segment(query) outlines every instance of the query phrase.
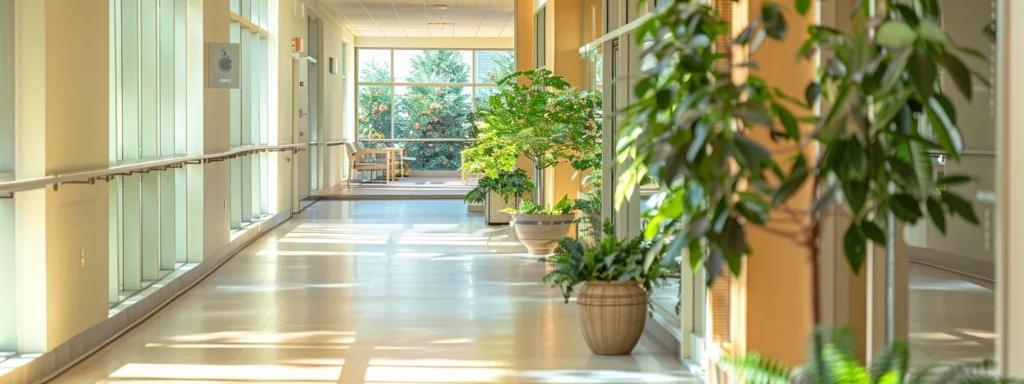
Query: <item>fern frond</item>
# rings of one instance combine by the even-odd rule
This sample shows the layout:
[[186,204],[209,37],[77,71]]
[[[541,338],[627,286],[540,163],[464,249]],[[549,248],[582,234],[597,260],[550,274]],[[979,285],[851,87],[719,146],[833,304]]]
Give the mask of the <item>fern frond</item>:
[[731,374],[743,377],[745,383],[758,384],[779,384],[789,382],[790,372],[788,368],[785,364],[771,358],[763,357],[754,351],[745,356],[739,357],[724,357],[719,360],[719,364],[727,371]]

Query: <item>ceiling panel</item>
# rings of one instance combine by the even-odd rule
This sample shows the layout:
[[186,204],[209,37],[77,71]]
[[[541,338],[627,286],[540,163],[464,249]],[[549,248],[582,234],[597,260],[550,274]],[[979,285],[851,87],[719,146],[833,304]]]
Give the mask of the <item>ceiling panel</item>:
[[364,36],[379,37],[384,36],[395,37],[512,37],[514,33],[514,22],[509,22],[513,14],[515,0],[328,0],[345,18],[355,34]]

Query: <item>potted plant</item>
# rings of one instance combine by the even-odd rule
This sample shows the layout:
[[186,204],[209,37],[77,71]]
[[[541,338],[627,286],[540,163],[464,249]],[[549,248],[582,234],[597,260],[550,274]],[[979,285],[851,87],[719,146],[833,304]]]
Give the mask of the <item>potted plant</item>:
[[533,190],[534,186],[522,169],[509,172],[499,172],[494,176],[486,175],[479,180],[477,186],[465,194],[464,201],[468,204],[485,204],[485,217],[488,224],[508,224],[511,218],[504,210],[510,207],[518,206],[523,195]]
[[549,70],[531,70],[514,73],[498,81],[498,92],[489,98],[487,109],[480,112],[483,119],[476,132],[475,142],[465,153],[467,168],[473,171],[489,173],[513,168],[521,155],[532,161],[534,168],[535,201],[542,206],[544,197],[543,170],[567,162],[580,172],[589,170],[599,163],[601,151],[601,127],[596,115],[600,105],[600,97],[595,93],[571,87],[562,77],[553,75]]
[[584,178],[583,183],[586,190],[579,193],[575,203],[575,207],[580,213],[579,217],[576,221],[577,227],[577,238],[584,239],[588,244],[592,244],[601,236],[602,207],[603,201],[601,187],[602,178],[600,173],[592,173]]
[[551,270],[542,280],[560,288],[567,303],[578,285],[582,285],[577,296],[577,315],[583,338],[593,353],[600,355],[621,355],[631,353],[643,333],[649,307],[649,294],[653,288],[661,286],[668,277],[679,276],[679,265],[674,258],[668,258],[648,241],[639,236],[629,239],[621,239],[615,235],[614,230],[609,222],[604,224],[604,234],[596,244],[588,245],[581,241],[564,237],[559,243],[555,254],[545,259]]
[[559,202],[547,208],[538,205],[530,199],[523,199],[518,209],[509,207],[506,211],[512,215],[512,224],[520,241],[524,244],[532,255],[550,255],[556,248],[559,240],[569,235],[570,230],[575,218],[573,201],[564,196]]
[[[846,328],[822,328],[815,331],[813,335],[807,363],[792,370],[784,364],[754,352],[740,357],[724,357],[718,361],[728,374],[749,382],[771,384],[794,383],[833,383],[866,384],[880,383],[939,384],[965,383],[984,384],[1010,383],[1019,381],[996,377],[989,372],[991,365],[989,361],[938,368],[934,362],[915,369],[910,369],[909,347],[903,342],[896,342],[888,345],[865,366],[857,357],[852,347],[855,343],[852,332]],[[726,383],[731,380],[719,380]]]

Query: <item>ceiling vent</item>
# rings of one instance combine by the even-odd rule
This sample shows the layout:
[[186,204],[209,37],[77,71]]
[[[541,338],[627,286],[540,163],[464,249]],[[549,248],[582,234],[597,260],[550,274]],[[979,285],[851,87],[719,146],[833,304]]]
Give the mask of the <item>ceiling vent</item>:
[[433,5],[433,9],[436,10],[445,10],[447,9],[447,5],[443,4],[435,4],[437,5]]

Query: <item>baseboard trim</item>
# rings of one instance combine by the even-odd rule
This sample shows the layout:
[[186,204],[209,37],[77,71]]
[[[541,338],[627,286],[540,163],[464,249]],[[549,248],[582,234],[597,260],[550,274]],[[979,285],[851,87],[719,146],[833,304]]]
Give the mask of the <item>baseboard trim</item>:
[[34,359],[30,362],[7,373],[0,377],[0,384],[33,383],[46,382],[52,380],[99,351],[141,324],[210,275],[240,251],[267,232],[277,227],[289,219],[292,214],[289,209],[250,227],[247,231],[213,253],[205,256],[203,261],[174,279],[169,281],[154,292],[120,312],[76,335],[60,345]]
[[645,335],[651,338],[675,356],[682,356],[681,350],[682,344],[681,333],[678,326],[673,327],[665,318],[656,312],[652,311],[647,319],[644,331]]

